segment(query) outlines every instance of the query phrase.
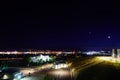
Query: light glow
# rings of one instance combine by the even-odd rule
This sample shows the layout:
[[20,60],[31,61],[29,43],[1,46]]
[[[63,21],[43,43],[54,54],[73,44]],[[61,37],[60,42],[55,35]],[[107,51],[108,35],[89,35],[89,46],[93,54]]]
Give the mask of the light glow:
[[90,55],[99,54],[101,52],[94,51],[90,51],[85,54]]
[[53,59],[49,56],[47,55],[38,55],[40,56],[32,57],[31,58],[31,62],[38,63],[41,61],[43,62],[47,62]]
[[66,64],[58,64],[54,65],[55,67],[55,69],[67,68],[69,66]]
[[117,58],[109,57],[97,57],[98,60],[106,61],[114,63],[118,62],[116,63],[120,62],[120,61],[119,57],[117,60]]
[[2,79],[8,79],[9,78],[8,75],[5,74]]

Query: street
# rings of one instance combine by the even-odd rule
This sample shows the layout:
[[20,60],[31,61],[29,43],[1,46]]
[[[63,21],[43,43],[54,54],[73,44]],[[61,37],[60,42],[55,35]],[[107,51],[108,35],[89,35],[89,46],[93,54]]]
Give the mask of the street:
[[70,69],[66,68],[62,69],[57,69],[59,70],[53,69],[54,70],[51,69],[48,73],[48,75],[53,77],[54,80],[72,80],[72,78],[71,74]]
[[22,73],[26,76],[21,80],[39,80],[45,78],[49,78],[47,79],[51,78],[53,80],[72,80],[71,77],[72,79],[70,69],[68,68],[60,69],[56,69],[52,68],[52,64],[48,64],[41,67],[31,68],[20,68],[21,72],[24,72]]

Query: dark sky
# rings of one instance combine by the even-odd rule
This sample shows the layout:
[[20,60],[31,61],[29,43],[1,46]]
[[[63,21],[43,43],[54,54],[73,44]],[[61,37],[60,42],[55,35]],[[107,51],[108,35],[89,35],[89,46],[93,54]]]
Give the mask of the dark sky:
[[72,49],[99,50],[104,49],[119,48],[120,46],[120,8],[117,3],[117,2],[110,1],[106,2],[99,2],[91,1],[79,2],[76,4],[72,2],[68,4],[61,4],[58,2],[60,4],[51,4],[48,2],[50,4],[43,4],[40,2],[34,2],[31,1],[27,2],[10,2],[2,4],[0,10],[0,50],[9,49],[54,49],[58,50],[63,49]]

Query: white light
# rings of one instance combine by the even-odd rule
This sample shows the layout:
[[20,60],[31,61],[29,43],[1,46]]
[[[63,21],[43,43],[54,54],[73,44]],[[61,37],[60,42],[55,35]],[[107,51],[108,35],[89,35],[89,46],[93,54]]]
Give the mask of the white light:
[[42,55],[35,57],[31,57],[32,62],[39,62],[41,60],[45,62],[50,61],[52,58],[48,56]]
[[58,69],[58,65],[55,65],[55,69]]
[[5,52],[8,54],[10,54],[10,52]]
[[18,74],[17,79],[21,79],[21,77],[23,76],[19,75]]
[[24,52],[24,54],[29,54],[31,52]]
[[99,52],[95,51],[90,51],[85,54],[90,55],[99,54]]
[[3,77],[3,79],[8,79],[9,78],[8,75],[5,74]]
[[108,39],[112,38],[110,37],[112,36],[108,36]]
[[67,64],[63,64],[65,63],[61,64],[54,65],[55,67],[55,69],[67,68],[68,67]]
[[112,62],[113,58],[111,57],[97,57],[98,59],[106,61]]
[[15,78],[20,79],[22,77],[22,73],[17,73],[16,75],[15,73]]
[[11,53],[16,54],[19,52],[15,51]]

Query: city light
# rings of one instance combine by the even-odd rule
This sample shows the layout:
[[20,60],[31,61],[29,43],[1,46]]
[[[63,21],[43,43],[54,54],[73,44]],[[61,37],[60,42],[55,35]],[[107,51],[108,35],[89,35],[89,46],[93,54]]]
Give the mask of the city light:
[[107,57],[105,56],[103,57],[97,57],[98,60],[106,61],[108,62],[117,63],[115,62],[120,63],[120,58]]
[[55,64],[54,67],[55,65],[55,69],[67,68],[69,66],[66,64]]
[[43,62],[47,62],[53,59],[51,58],[53,57],[51,57],[47,55],[40,55],[38,56],[29,58],[31,59],[31,62],[37,63],[42,61]]
[[114,58],[110,57],[97,57],[98,59],[108,61],[110,61]]
[[85,54],[89,55],[100,54],[100,52],[94,51],[90,51]]

